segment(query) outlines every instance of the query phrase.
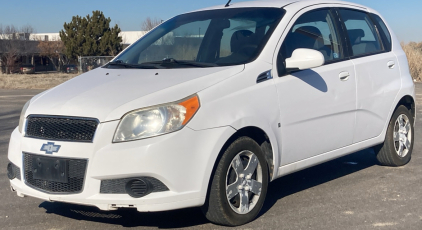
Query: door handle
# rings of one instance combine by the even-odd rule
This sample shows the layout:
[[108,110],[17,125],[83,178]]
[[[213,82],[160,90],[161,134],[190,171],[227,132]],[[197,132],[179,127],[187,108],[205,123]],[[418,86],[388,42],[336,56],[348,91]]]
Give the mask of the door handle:
[[395,62],[393,61],[389,61],[387,64],[388,68],[393,69],[395,68]]
[[350,76],[349,72],[341,72],[339,75],[340,80],[343,81],[347,81],[348,80]]

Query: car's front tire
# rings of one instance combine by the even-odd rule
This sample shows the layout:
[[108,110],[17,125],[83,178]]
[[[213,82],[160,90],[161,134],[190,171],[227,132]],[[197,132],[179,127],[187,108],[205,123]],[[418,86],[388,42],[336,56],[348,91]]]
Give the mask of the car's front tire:
[[397,108],[392,117],[388,127],[385,142],[381,145],[375,148],[377,155],[377,159],[381,165],[395,167],[403,166],[410,162],[414,143],[414,120],[408,108],[402,105]]
[[230,226],[237,226],[245,224],[255,219],[259,213],[263,205],[267,191],[269,178],[268,172],[268,168],[264,154],[259,145],[252,139],[248,137],[241,137],[236,140],[226,149],[217,165],[215,172],[211,181],[211,185],[207,201],[202,209],[207,219],[216,224]]

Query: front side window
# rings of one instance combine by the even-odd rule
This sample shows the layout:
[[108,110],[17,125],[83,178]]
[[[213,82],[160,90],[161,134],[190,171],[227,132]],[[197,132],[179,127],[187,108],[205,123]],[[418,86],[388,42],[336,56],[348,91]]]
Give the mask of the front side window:
[[314,11],[308,12],[304,14],[298,19],[290,30],[283,43],[278,56],[278,71],[281,76],[286,72],[283,68],[285,59],[291,57],[294,50],[301,48],[313,49],[321,52],[324,56],[326,64],[328,63],[343,59],[343,54],[337,30],[334,19],[329,9],[322,9]]
[[350,43],[350,48],[351,46],[353,52],[353,56],[358,56],[371,54],[381,52],[382,50],[381,43],[380,41],[374,25],[367,13],[359,11],[353,10],[344,9],[340,9],[339,12],[344,23],[346,28]]
[[284,10],[277,8],[240,8],[234,9],[214,10],[190,13],[178,16],[162,24],[142,38],[116,58],[113,65],[105,66],[111,68],[119,66],[138,68],[189,68],[223,66],[236,65],[248,63],[254,60],[259,55],[272,33],[284,14]]

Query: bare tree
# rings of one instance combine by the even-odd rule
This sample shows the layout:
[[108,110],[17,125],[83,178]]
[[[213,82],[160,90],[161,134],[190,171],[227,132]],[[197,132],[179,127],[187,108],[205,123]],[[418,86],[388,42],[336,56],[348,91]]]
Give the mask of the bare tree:
[[19,29],[13,25],[9,25],[5,26],[0,25],[0,62],[1,66],[6,66],[0,70],[1,73],[3,70],[7,73],[12,72],[15,68],[17,59],[21,57],[36,52],[36,47],[32,41],[30,41],[30,34],[34,31],[32,27],[28,25],[24,26]]
[[26,34],[26,35],[30,35],[34,33],[35,32],[34,28],[30,25],[25,25],[20,28],[20,32]]
[[141,30],[144,31],[149,31],[151,30],[162,23],[162,20],[157,18],[153,18],[153,19],[149,17],[147,17],[144,21],[141,26]]
[[64,43],[60,40],[57,38],[56,38],[50,41],[44,41],[40,40],[38,46],[38,48],[40,52],[40,56],[46,57],[50,59],[51,62],[54,66],[56,70],[60,70],[61,69],[63,65],[67,63],[67,59],[65,55],[63,54],[65,49]]
[[2,66],[5,66],[5,70],[6,74],[11,72],[11,68],[13,68],[15,60],[18,58],[18,52],[19,54],[18,48],[19,48],[17,43],[15,42],[16,38],[17,29],[12,25],[10,26],[8,25],[4,27],[2,25],[0,31],[1,31],[0,38],[1,39],[0,44],[0,50]]

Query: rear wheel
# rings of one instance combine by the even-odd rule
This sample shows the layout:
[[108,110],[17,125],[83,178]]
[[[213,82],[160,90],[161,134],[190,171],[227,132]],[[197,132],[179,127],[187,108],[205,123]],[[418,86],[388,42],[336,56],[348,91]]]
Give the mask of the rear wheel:
[[204,213],[207,219],[214,223],[229,226],[237,226],[245,224],[256,218],[262,208],[266,195],[268,184],[268,167],[263,153],[259,145],[252,139],[248,137],[241,137],[231,144],[224,153],[219,162],[211,182],[211,186],[208,198],[203,208]]
[[414,128],[413,126],[414,122],[413,117],[410,112],[405,106],[401,105],[396,109],[390,122],[388,127],[387,132],[386,138],[384,144],[378,147],[377,152],[377,159],[381,165],[396,167],[405,165],[411,160],[411,156],[413,148],[414,140]]

